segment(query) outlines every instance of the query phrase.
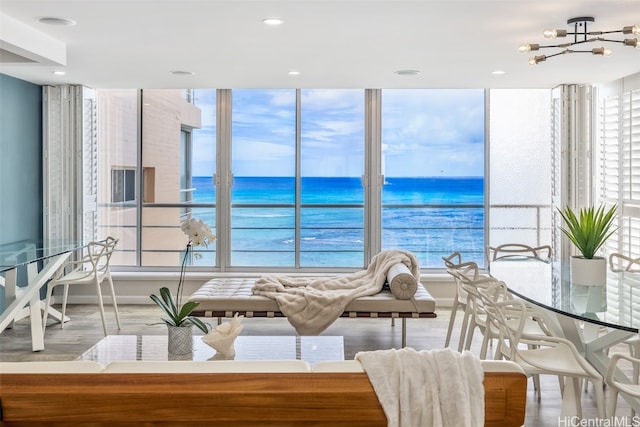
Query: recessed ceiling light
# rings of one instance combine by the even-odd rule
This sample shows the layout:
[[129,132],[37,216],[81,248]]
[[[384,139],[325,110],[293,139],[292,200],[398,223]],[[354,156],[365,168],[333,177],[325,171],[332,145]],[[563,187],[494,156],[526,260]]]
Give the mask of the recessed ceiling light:
[[287,73],[290,75],[295,76],[300,75],[300,71],[294,70],[292,70]]
[[275,26],[283,24],[284,21],[281,19],[276,17],[272,17],[270,18],[266,18],[261,21],[266,25]]
[[43,24],[57,26],[72,26],[76,25],[76,22],[70,19],[64,18],[54,17],[44,16],[46,17],[41,17],[37,18],[37,21]]
[[190,71],[180,70],[173,70],[175,71],[170,71],[170,74],[178,76],[185,76],[194,75],[195,73]]
[[406,70],[401,70],[395,71],[395,74],[401,76],[410,76],[419,75],[420,73],[420,71],[418,70],[414,70],[408,69]]
[[491,73],[494,75],[502,75],[506,74],[506,72],[502,70],[496,70]]
[[61,70],[58,70],[51,72],[56,75],[65,75],[66,73],[65,71]]

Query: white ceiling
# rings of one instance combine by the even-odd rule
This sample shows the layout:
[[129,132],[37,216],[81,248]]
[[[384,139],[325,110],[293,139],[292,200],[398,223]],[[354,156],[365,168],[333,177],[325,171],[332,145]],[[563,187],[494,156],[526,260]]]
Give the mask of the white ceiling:
[[[567,28],[566,19],[578,16],[592,16],[597,19],[591,30],[610,30],[640,23],[640,0],[377,0],[225,0],[0,0],[0,72],[38,84],[74,83],[96,88],[272,88],[277,87],[326,88],[549,88],[564,83],[601,83],[640,72],[640,50],[617,44],[609,44],[614,51],[611,57],[597,57],[590,54],[562,55],[535,66],[527,65],[528,54],[518,54],[517,47],[524,42],[543,43],[542,30],[546,28]],[[44,25],[35,19],[44,16],[64,17],[76,21],[78,25],[67,27]],[[266,27],[261,20],[275,15],[286,21],[279,27]],[[396,76],[394,70],[413,69],[422,71],[418,76]],[[194,71],[192,76],[173,76],[171,70]],[[59,68],[67,71],[65,76],[52,75]],[[506,75],[492,75],[493,70],[504,70]],[[299,76],[287,75],[290,70],[301,71]]]

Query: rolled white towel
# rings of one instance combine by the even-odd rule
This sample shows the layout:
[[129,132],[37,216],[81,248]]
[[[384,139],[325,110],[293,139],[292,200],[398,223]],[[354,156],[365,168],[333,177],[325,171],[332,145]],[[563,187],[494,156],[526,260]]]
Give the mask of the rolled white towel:
[[391,293],[398,299],[404,300],[409,299],[414,296],[417,290],[417,280],[406,265],[402,263],[398,263],[389,268],[387,275],[387,280]]

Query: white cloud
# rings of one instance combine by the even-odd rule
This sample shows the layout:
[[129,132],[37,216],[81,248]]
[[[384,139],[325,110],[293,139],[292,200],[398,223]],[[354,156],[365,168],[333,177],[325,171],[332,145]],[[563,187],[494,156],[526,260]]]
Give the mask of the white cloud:
[[295,151],[293,144],[289,145],[274,143],[269,141],[256,139],[242,138],[237,141],[237,145],[233,152],[233,159],[238,160],[245,161],[249,160],[261,162],[278,162],[283,160],[293,162]]

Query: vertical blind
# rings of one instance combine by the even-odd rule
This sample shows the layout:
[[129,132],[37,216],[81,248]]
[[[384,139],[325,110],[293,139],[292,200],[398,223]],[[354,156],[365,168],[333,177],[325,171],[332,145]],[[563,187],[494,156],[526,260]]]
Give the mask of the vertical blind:
[[640,89],[636,89],[603,97],[600,103],[600,143],[598,152],[600,165],[599,178],[599,203],[613,204],[618,203],[619,230],[606,244],[607,253],[618,252],[634,257],[640,256]]
[[[640,257],[640,89],[624,90],[624,84],[602,89],[607,94],[600,97],[599,110],[599,144],[598,148],[599,172],[598,195],[599,203],[610,205],[616,203],[618,207],[618,229],[605,244],[605,254],[617,252],[635,258]],[[638,293],[639,285],[634,278],[627,277],[623,281],[620,274],[609,271],[607,279],[610,285],[607,289],[607,302],[611,315],[620,319],[607,319],[613,321],[630,322],[638,308],[633,306],[634,298],[629,294]]]
[[43,140],[43,183],[44,239],[49,242],[67,241],[71,240],[84,243],[97,239],[97,214],[96,207],[98,186],[97,181],[98,156],[97,147],[97,118],[94,91],[85,87],[75,85],[43,86],[44,131]]

